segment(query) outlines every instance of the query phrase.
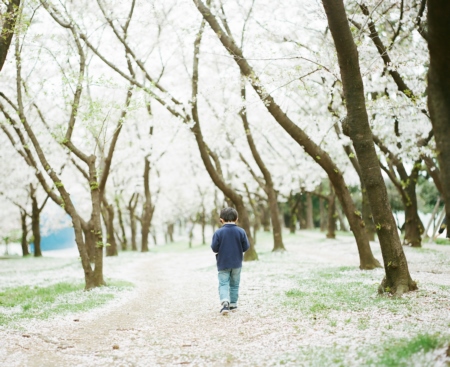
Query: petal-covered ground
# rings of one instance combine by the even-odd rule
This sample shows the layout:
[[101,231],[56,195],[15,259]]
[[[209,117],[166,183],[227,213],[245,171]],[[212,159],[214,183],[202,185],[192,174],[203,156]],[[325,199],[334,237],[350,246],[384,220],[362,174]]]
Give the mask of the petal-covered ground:
[[[180,365],[203,366],[274,366],[278,365],[301,366],[413,366],[444,366],[449,364],[450,326],[450,246],[427,244],[421,249],[405,248],[412,276],[419,283],[419,290],[397,299],[377,296],[377,287],[383,276],[383,269],[359,271],[356,245],[352,237],[341,235],[338,240],[328,240],[319,232],[300,232],[295,235],[285,235],[286,253],[271,253],[269,234],[262,234],[257,249],[261,260],[244,264],[238,311],[224,317],[219,314],[215,260],[208,246],[196,246],[189,250],[185,244],[176,244],[158,248],[147,254],[121,253],[119,257],[105,259],[105,278],[133,283],[134,287],[112,287],[93,291],[94,298],[108,291],[115,296],[89,311],[63,312],[47,318],[32,317],[9,319],[7,313],[22,313],[23,309],[0,307],[6,321],[0,327],[0,366],[175,366]],[[75,259],[45,258],[34,272],[37,262],[32,259],[0,260],[0,292],[12,286],[36,284],[40,286],[62,281],[82,282],[82,270]],[[76,291],[54,302],[77,302],[91,292]],[[377,243],[372,246],[377,258],[382,260]]]

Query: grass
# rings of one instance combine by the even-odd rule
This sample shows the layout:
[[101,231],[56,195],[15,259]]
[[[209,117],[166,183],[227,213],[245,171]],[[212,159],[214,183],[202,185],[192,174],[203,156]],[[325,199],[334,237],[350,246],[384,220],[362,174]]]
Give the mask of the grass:
[[[420,303],[429,300],[430,309],[434,309],[433,296],[437,300],[450,293],[450,286],[440,284],[428,285],[428,290],[419,290],[401,298],[376,295],[381,274],[373,271],[361,271],[351,267],[320,267],[296,273],[297,287],[286,290],[282,302],[288,313],[294,311],[299,319],[307,320],[309,327],[317,327],[332,335],[344,329],[349,336],[353,333],[353,357],[349,359],[345,345],[302,347],[293,357],[298,361],[303,361],[305,365],[318,366],[322,365],[343,366],[351,365],[392,367],[397,366],[436,366],[436,349],[450,346],[450,338],[447,332],[439,332],[431,325],[424,325],[421,320],[424,309],[418,309]],[[377,334],[371,342],[356,339],[356,335],[373,334]],[[384,315],[380,320],[372,315]],[[445,354],[445,350],[438,352],[440,356]]]
[[433,241],[437,244],[440,245],[450,245],[450,239],[446,238],[437,238]]
[[131,283],[120,281],[112,281],[110,286],[97,288],[88,292],[84,291],[84,284],[63,282],[50,285],[46,287],[30,286],[21,286],[12,288],[8,288],[0,292],[0,325],[5,326],[10,323],[26,319],[47,319],[54,316],[70,313],[86,311],[96,307],[100,306],[113,299],[117,293],[131,287]]
[[436,335],[420,334],[409,340],[394,340],[387,343],[384,351],[374,365],[380,366],[393,367],[407,367],[413,365],[415,359],[417,364],[417,354],[421,352],[426,353],[431,351],[439,347],[443,344],[442,340]]
[[330,268],[314,271],[307,277],[303,275],[299,283],[300,287],[288,290],[284,294],[288,297],[284,303],[287,307],[293,307],[305,314],[326,314],[332,311],[347,311],[360,312],[375,308],[382,308],[394,312],[401,306],[406,309],[410,300],[404,298],[396,299],[375,296],[377,293],[378,283],[370,272],[364,272],[347,267],[340,267],[336,268]]

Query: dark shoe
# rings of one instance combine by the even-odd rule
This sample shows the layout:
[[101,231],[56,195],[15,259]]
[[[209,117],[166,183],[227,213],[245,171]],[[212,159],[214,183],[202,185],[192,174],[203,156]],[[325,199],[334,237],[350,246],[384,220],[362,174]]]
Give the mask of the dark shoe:
[[237,311],[237,306],[231,306],[229,307],[230,311],[235,312]]
[[223,302],[222,306],[223,306],[221,310],[220,309],[220,313],[223,315],[227,315],[228,314],[230,310],[229,303],[227,302]]

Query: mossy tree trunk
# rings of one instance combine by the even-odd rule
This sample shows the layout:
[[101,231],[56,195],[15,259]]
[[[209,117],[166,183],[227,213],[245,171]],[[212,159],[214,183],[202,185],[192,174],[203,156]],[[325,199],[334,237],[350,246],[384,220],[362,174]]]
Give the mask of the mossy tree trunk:
[[346,103],[348,130],[351,139],[361,168],[361,172],[370,202],[372,212],[376,225],[384,262],[385,271],[386,275],[380,286],[380,292],[388,291],[397,295],[417,289],[416,283],[412,281],[409,271],[407,261],[400,242],[395,221],[388,200],[387,193],[373,141],[372,132],[370,128],[365,104],[364,89],[359,65],[358,52],[351,33],[344,5],[342,0],[322,0],[330,29],[336,48],[343,86],[344,95]]

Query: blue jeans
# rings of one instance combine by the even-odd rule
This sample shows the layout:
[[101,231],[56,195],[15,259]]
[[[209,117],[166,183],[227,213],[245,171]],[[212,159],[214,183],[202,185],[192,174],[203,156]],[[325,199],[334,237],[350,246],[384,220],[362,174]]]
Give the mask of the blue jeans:
[[218,271],[219,289],[220,302],[222,303],[226,301],[230,303],[230,305],[236,307],[238,299],[239,291],[241,268],[234,268],[232,269],[226,269]]

